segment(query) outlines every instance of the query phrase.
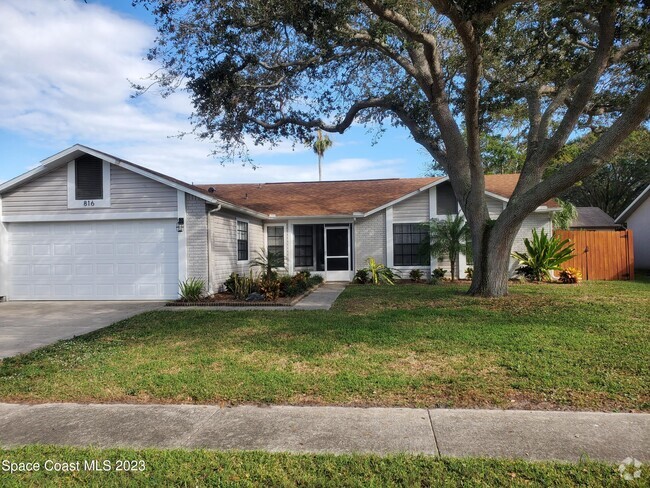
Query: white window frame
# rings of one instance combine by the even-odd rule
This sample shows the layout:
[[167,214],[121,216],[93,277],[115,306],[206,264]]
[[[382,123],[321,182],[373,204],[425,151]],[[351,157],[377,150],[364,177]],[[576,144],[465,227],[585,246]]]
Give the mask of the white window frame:
[[110,163],[107,161],[102,161],[103,165],[102,167],[103,171],[102,177],[103,189],[103,199],[94,199],[76,200],[76,160],[72,160],[67,167],[67,182],[68,204],[68,209],[81,209],[91,211],[100,208],[110,208],[111,204],[110,191]]
[[[415,269],[419,269],[424,270],[431,267],[431,264],[427,265],[395,265],[394,262],[394,235],[393,224],[402,224],[419,225],[424,224],[428,221],[424,221],[420,222],[394,222],[391,225],[391,237],[392,241],[391,249],[392,255],[391,260],[394,264],[390,267],[403,271],[409,271]],[[432,258],[430,256],[430,264]]]
[[288,246],[287,245],[288,241],[287,224],[285,223],[269,223],[264,225],[264,249],[268,251],[268,236],[267,229],[270,227],[282,227],[283,229],[284,258],[285,266],[279,269],[287,270],[289,266]]
[[[250,230],[251,226],[249,221],[244,219],[236,218],[235,237],[235,249],[237,264],[244,264],[250,262]],[[239,260],[238,240],[238,226],[239,222],[246,223],[247,225],[247,259],[243,260]]]

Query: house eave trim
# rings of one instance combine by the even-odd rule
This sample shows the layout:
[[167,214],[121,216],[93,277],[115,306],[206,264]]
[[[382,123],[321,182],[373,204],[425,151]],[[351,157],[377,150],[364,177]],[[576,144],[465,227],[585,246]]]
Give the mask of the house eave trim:
[[49,213],[26,215],[21,215],[1,216],[0,221],[5,223],[54,222],[77,221],[114,220],[131,220],[154,219],[176,219],[178,214],[175,210],[171,212],[107,212],[61,213]]
[[650,192],[650,185],[648,185],[644,191],[616,218],[614,223],[620,224],[624,224],[629,217],[645,200],[649,196]]
[[402,201],[412,197],[422,192],[438,185],[449,180],[449,176],[445,176],[438,180],[428,184],[416,190],[405,195],[371,210],[360,216],[363,217],[367,217],[394,205]]

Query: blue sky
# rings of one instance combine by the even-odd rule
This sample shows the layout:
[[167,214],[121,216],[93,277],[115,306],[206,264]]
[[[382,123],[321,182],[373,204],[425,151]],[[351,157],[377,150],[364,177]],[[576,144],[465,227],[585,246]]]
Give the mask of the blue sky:
[[[130,0],[22,0],[1,0],[0,5],[0,109],[0,182],[10,179],[34,167],[43,159],[77,142],[102,150],[190,182],[207,183],[316,180],[317,176],[316,157],[309,148],[283,143],[276,147],[251,147],[251,154],[258,170],[236,163],[223,166],[210,154],[213,147],[190,136],[180,139],[176,135],[190,128],[188,119],[192,109],[187,94],[178,93],[164,100],[154,91],[132,100],[129,80],[139,81],[158,67],[144,59],[145,51],[152,45],[155,35],[152,16],[141,7],[133,8]],[[335,145],[325,155],[324,179],[337,180],[343,179],[422,176],[430,159],[401,129],[389,128],[373,146],[373,134],[357,125],[346,134],[332,136]]]

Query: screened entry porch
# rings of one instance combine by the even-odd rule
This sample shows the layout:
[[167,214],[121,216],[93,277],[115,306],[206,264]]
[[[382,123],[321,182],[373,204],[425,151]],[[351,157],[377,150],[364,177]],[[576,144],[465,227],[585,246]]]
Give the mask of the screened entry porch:
[[351,281],[353,275],[352,242],[352,234],[351,223],[333,223],[331,224],[293,224],[293,267],[295,271],[308,270],[316,274],[321,274],[326,281]]

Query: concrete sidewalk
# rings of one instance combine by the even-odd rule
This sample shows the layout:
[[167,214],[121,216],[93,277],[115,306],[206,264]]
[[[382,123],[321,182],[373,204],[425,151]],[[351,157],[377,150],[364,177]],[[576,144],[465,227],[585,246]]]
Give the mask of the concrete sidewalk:
[[75,446],[233,449],[323,453],[389,453],[404,452],[459,457],[471,456],[576,461],[583,457],[617,463],[630,456],[646,462],[650,460],[650,415],[645,414],[490,410],[463,410],[387,408],[304,407],[281,406],[263,407],[245,406],[229,408],[186,405],[108,405],[54,404],[32,405],[0,404],[0,445],[7,447],[36,443]]

